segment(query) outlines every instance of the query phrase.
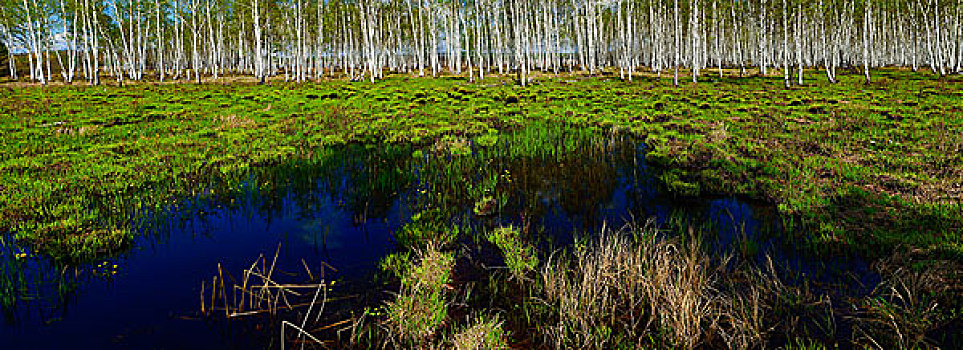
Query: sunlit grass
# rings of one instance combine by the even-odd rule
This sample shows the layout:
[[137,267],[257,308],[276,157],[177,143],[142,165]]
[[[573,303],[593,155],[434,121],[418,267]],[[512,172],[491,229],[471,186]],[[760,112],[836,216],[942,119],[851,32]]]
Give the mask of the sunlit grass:
[[[372,84],[334,81],[307,84],[237,85],[135,85],[122,88],[70,86],[4,88],[0,101],[0,227],[14,231],[20,239],[58,256],[80,257],[121,251],[130,241],[129,224],[146,211],[162,209],[218,179],[245,179],[252,169],[315,156],[330,146],[353,142],[438,144],[453,156],[475,151],[468,144],[493,145],[495,152],[538,154],[556,158],[581,145],[580,137],[555,138],[555,134],[631,134],[645,138],[650,164],[661,169],[660,180],[669,189],[682,196],[715,193],[738,194],[770,201],[798,225],[821,228],[814,243],[830,250],[863,250],[867,253],[902,244],[923,248],[960,247],[958,231],[963,225],[963,160],[957,156],[963,145],[963,91],[959,77],[917,79],[920,74],[902,70],[881,70],[876,84],[864,85],[858,75],[842,75],[835,85],[816,80],[789,90],[776,78],[706,78],[702,83],[672,87],[667,81],[649,78],[630,83],[607,78],[580,79],[542,77],[526,88],[501,84],[472,84],[460,79],[417,79],[391,78]],[[482,186],[476,201],[490,197],[483,205],[501,201]],[[859,207],[873,208],[877,214],[852,212]],[[502,142],[515,143],[516,147],[500,148]]]

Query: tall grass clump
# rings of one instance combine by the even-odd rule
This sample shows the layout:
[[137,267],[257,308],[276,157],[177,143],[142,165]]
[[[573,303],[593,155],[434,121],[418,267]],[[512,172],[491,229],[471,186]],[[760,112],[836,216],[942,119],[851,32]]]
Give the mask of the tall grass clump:
[[451,273],[455,262],[453,254],[442,252],[433,246],[429,246],[420,252],[418,262],[410,267],[401,280],[401,287],[396,299],[387,303],[387,319],[384,325],[389,334],[389,341],[395,342],[395,348],[415,347],[426,344],[433,338],[447,317],[449,303],[446,296],[451,280]]
[[513,278],[519,279],[524,277],[526,273],[534,270],[538,264],[538,257],[534,246],[524,241],[521,231],[513,226],[503,226],[493,230],[487,235],[487,239],[501,250],[505,263]]
[[710,259],[697,248],[683,245],[679,242],[660,238],[652,224],[636,231],[603,232],[593,246],[576,249],[574,253],[548,261],[542,272],[545,300],[552,308],[556,322],[545,329],[548,342],[559,348],[606,348],[637,345],[644,339],[656,339],[674,347],[693,348],[701,342],[707,330],[717,325],[718,316],[713,311],[717,298],[713,286],[715,276],[708,268]]
[[503,323],[497,316],[490,318],[479,316],[463,329],[452,336],[451,343],[451,348],[455,350],[502,350],[509,349],[508,340],[508,332],[503,329]]
[[541,270],[542,300],[548,307],[546,319],[540,322],[540,331],[547,344],[557,349],[579,348],[588,349],[666,347],[682,349],[705,348],[724,348],[739,349],[765,347],[776,331],[809,337],[815,327],[792,328],[799,324],[791,320],[800,315],[819,320],[825,319],[828,308],[821,298],[814,297],[807,289],[785,284],[776,277],[776,268],[770,260],[765,268],[737,263],[730,257],[714,257],[708,254],[694,235],[667,237],[650,223],[640,227],[629,227],[616,231],[604,231],[594,241],[549,259]]
[[437,247],[437,249],[444,249],[453,242],[460,232],[458,226],[449,226],[439,219],[435,217],[438,213],[431,211],[424,211],[416,214],[413,218],[411,222],[405,225],[395,233],[395,238],[400,248],[407,249],[420,249],[430,246]]
[[946,287],[938,276],[928,271],[914,271],[910,269],[899,268],[878,285],[870,296],[863,299],[858,307],[855,325],[855,343],[867,348],[878,349],[919,349],[940,347],[926,334],[936,329],[943,323],[945,314],[939,309],[938,298]]

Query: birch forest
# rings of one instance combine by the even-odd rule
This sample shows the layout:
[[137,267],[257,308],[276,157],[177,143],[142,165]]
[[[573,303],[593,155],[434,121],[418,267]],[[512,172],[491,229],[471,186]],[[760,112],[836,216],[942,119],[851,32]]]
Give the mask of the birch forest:
[[[105,78],[114,81],[196,81],[227,76],[252,76],[261,81],[272,77],[293,81],[333,78],[375,81],[390,72],[422,76],[463,75],[472,80],[491,74],[512,74],[524,85],[531,75],[576,71],[594,74],[607,69],[628,80],[641,70],[695,81],[705,74],[783,75],[787,85],[803,83],[803,70],[817,68],[824,79],[835,81],[837,69],[857,69],[871,82],[873,67],[898,66],[929,70],[938,76],[960,73],[963,60],[963,0],[684,0],[662,1],[640,0],[90,0],[3,0],[0,10],[0,38],[5,47],[10,76],[45,84],[50,81],[102,83]],[[18,68],[16,61],[27,61],[28,72]]]
[[33,349],[534,349],[543,350],[674,349],[963,349],[963,0],[0,0],[0,350]]

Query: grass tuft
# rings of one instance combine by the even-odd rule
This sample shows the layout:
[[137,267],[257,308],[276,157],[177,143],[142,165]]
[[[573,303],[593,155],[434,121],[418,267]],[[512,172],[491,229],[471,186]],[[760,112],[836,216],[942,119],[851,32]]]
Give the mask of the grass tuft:
[[385,325],[392,339],[402,344],[412,345],[425,344],[434,336],[447,317],[449,302],[446,297],[446,291],[450,288],[447,284],[451,282],[451,271],[454,265],[454,256],[450,253],[443,253],[433,246],[429,246],[424,250],[419,252],[419,261],[408,270],[401,282],[401,288],[395,300],[388,302],[387,307],[387,318]]
[[503,323],[497,316],[490,318],[478,316],[474,319],[472,323],[457,333],[452,336],[451,342],[453,350],[502,350],[509,349],[508,340],[508,332],[502,329]]
[[520,230],[512,226],[503,226],[492,230],[487,236],[488,241],[497,246],[501,250],[506,265],[514,278],[522,278],[527,273],[535,269],[539,262],[535,248],[531,245],[525,242]]
[[[604,232],[589,245],[550,259],[540,272],[544,304],[549,306],[547,319],[538,323],[547,343],[558,349],[572,348],[593,349],[655,347],[690,349],[703,347],[740,349],[766,347],[778,332],[822,337],[833,332],[832,312],[827,299],[816,296],[803,287],[787,285],[781,281],[771,259],[764,269],[747,264],[736,264],[730,257],[712,258],[704,249],[696,236],[668,238],[650,223],[641,227],[628,227],[618,231]],[[802,322],[796,320],[801,314],[814,321]]]
[[915,271],[908,269],[898,269],[877,287],[871,295],[863,300],[856,317],[856,343],[868,348],[881,349],[920,349],[937,347],[926,334],[936,329],[944,322],[943,313],[938,309],[939,305],[937,297],[941,294],[940,290],[946,288],[941,279],[935,274],[925,271]]

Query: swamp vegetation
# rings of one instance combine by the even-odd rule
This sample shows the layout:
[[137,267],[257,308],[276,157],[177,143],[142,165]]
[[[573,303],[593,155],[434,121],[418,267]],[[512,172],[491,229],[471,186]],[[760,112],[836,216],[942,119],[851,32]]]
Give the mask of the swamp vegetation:
[[[162,281],[178,292],[157,307],[191,308],[198,338],[214,329],[233,347],[400,348],[498,349],[503,348],[951,348],[960,341],[963,244],[963,80],[892,68],[876,70],[872,85],[857,74],[840,72],[837,85],[816,81],[787,89],[781,77],[702,78],[700,83],[674,86],[672,80],[645,74],[630,82],[609,77],[537,76],[524,88],[499,75],[470,83],[461,78],[415,79],[393,75],[373,83],[344,82],[248,84],[0,87],[0,227],[11,233],[2,236],[0,288],[8,333],[19,339],[45,332],[26,329],[76,323],[64,309],[100,281],[151,279],[142,271],[153,271]],[[108,346],[150,346],[151,336],[130,336]],[[161,347],[226,346],[215,339],[191,344],[162,343]],[[163,259],[145,264],[143,256],[164,248]]]

